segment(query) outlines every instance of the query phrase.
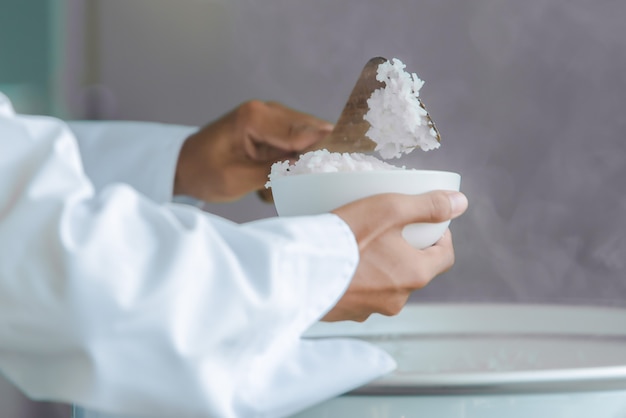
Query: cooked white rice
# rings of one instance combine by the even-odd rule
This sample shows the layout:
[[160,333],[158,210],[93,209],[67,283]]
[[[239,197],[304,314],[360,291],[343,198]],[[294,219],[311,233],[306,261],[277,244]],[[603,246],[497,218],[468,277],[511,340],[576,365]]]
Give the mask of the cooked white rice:
[[360,153],[332,153],[324,149],[308,152],[302,155],[295,163],[291,164],[287,161],[273,163],[266,187],[271,187],[271,180],[281,176],[290,175],[295,175],[309,173],[328,173],[333,172],[387,170],[400,170],[405,168],[392,165],[372,156]]
[[385,87],[375,90],[368,100],[369,112],[363,117],[371,126],[366,135],[377,143],[376,151],[385,159],[400,157],[404,153],[409,153],[418,146],[425,151],[437,148],[441,145],[437,140],[437,135],[434,129],[428,124],[427,113],[418,100],[420,90],[424,83],[415,73],[410,74],[403,70],[407,67],[399,59],[395,58],[379,65],[377,73],[377,80],[385,83]]

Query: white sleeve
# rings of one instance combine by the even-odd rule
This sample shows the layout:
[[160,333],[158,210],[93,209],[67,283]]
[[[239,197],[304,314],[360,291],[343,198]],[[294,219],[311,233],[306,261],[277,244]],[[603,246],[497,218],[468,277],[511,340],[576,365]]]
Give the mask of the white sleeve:
[[195,127],[145,122],[110,121],[106,122],[94,121],[73,121],[68,124],[78,143],[84,171],[98,192],[108,185],[114,183],[125,183],[156,202],[170,201],[172,197],[174,174],[180,149],[185,139],[198,129]]
[[358,386],[391,370],[395,364],[387,354],[365,343],[346,340],[301,340],[302,333],[336,303],[348,284],[359,260],[355,241],[347,225],[333,214],[289,219],[271,219],[238,225],[188,206],[156,203],[127,185],[115,183],[97,192],[84,171],[76,140],[66,124],[51,118],[13,115],[0,94],[0,371],[32,398],[66,402],[109,413],[158,416],[283,417]]

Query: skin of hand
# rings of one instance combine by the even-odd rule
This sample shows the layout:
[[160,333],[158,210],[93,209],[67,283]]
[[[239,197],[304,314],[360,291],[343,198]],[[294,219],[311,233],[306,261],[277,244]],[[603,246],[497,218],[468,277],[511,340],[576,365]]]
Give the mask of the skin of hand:
[[368,318],[371,313],[378,313],[389,316],[398,314],[406,304],[411,293],[425,286],[436,276],[448,270],[454,264],[454,252],[449,229],[440,240],[432,246],[422,250],[412,247],[401,235],[402,229],[405,225],[418,222],[437,223],[458,217],[467,209],[468,203],[467,198],[460,192],[436,191],[420,195],[383,194],[359,200],[341,207],[333,211],[349,225],[353,232],[357,241],[360,255],[359,263],[353,278],[345,293],[338,302],[321,320],[327,321],[350,320],[361,322]]
[[295,159],[301,151],[316,143],[331,133],[334,125],[310,115],[296,111],[278,103],[252,100],[242,104],[216,121],[204,127],[189,137],[184,143],[179,154],[174,183],[174,194],[191,196],[209,202],[223,202],[235,200],[254,190],[263,190],[272,164],[277,161]]

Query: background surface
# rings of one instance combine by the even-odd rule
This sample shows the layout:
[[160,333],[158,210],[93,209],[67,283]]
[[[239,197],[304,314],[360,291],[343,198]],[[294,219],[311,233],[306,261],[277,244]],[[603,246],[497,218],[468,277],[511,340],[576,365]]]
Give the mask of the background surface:
[[[68,0],[54,3],[38,0],[44,23],[34,24],[33,11],[22,15],[24,26],[14,26],[11,33],[30,27],[13,38],[21,47],[18,54],[8,54],[6,25],[0,27],[0,82],[24,112],[46,112],[69,118],[148,120],[197,125],[205,124],[250,98],[273,100],[335,122],[363,65],[372,56],[398,57],[426,82],[421,95],[443,136],[442,148],[427,153],[416,152],[398,162],[410,167],[452,170],[463,174],[462,189],[471,200],[468,213],[451,224],[458,258],[453,269],[413,296],[413,301],[539,302],[626,305],[626,120],[624,116],[626,85],[626,3],[618,0],[526,0],[343,0],[294,1],[290,0]],[[273,208],[252,195],[230,205],[205,205],[205,209],[240,222],[275,215]],[[16,397],[8,385],[0,386],[0,403],[3,409]],[[40,73],[28,76],[7,70],[19,62],[19,68],[37,66]],[[51,416],[27,412],[31,405],[4,417]],[[0,5],[0,20],[17,11]],[[28,64],[28,60],[39,57],[44,64]],[[38,39],[44,43],[44,50],[32,46]]]

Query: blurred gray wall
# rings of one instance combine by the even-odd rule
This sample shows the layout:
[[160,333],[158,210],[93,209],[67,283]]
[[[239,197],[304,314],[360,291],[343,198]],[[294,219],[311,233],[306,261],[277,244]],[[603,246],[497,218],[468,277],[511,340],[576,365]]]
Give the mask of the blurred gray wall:
[[[452,225],[457,251],[457,266],[415,296],[416,300],[505,301],[626,304],[626,144],[625,138],[626,49],[625,1],[541,0],[381,0],[307,1],[281,0],[107,0],[92,3],[91,59],[92,80],[101,96],[98,117],[151,120],[193,124],[205,124],[249,98],[274,100],[333,121],[337,118],[364,63],[372,56],[398,57],[427,82],[421,94],[443,135],[443,147],[430,153],[416,152],[402,161],[406,166],[455,170],[463,175],[462,187],[471,201],[469,212]],[[233,205],[208,205],[206,209],[239,221],[275,215],[273,208],[251,196]]]
[[[437,151],[413,153],[399,163],[412,167],[453,170],[462,173],[462,188],[471,201],[468,213],[451,224],[458,258],[454,268],[414,295],[414,301],[477,301],[582,303],[626,306],[626,120],[624,116],[626,88],[626,3],[618,0],[354,0],[67,0],[69,21],[66,28],[62,93],[55,109],[63,109],[63,117],[144,120],[200,125],[210,121],[250,98],[274,100],[332,121],[338,116],[362,66],[371,56],[399,57],[426,82],[421,95],[443,135],[443,146]],[[205,209],[241,222],[274,215],[274,209],[251,195],[234,204],[206,205]],[[7,418],[53,416],[15,412]]]

